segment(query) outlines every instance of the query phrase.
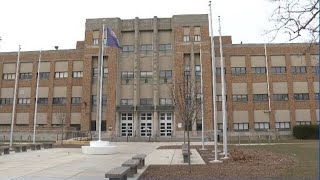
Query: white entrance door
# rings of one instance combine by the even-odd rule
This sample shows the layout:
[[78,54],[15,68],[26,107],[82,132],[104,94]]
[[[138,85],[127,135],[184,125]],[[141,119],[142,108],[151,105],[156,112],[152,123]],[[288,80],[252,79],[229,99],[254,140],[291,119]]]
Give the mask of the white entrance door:
[[133,128],[132,130],[133,124],[133,113],[121,113],[121,136],[132,136]]
[[172,134],[172,113],[170,112],[160,112],[160,136],[171,136]]
[[152,132],[152,113],[142,113],[144,112],[140,113],[140,136],[151,136]]

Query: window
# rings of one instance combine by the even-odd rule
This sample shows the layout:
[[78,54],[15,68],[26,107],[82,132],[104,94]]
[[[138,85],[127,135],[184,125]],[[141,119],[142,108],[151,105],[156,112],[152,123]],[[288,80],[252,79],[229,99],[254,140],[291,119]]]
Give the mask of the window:
[[153,103],[153,99],[151,98],[141,98],[140,101],[140,105],[152,105]]
[[315,100],[319,100],[319,93],[314,93],[315,99]]
[[273,100],[276,101],[288,101],[288,94],[273,94]]
[[90,130],[92,131],[96,131],[96,121],[94,120],[92,120],[90,126],[91,124],[90,128],[91,126]]
[[99,42],[98,38],[93,38],[93,45],[98,45],[99,43]]
[[6,73],[4,74],[3,75],[3,79],[6,80],[14,80],[15,78],[15,73]]
[[[221,67],[216,67],[216,75],[219,76],[221,75]],[[224,74],[226,74],[226,68],[224,68]]]
[[108,75],[108,68],[106,67],[104,67],[103,72],[104,72],[103,76],[105,79]]
[[99,73],[98,68],[93,68],[92,75],[93,78],[97,78],[98,76],[98,71]]
[[275,122],[276,129],[281,130],[285,130],[290,129],[290,122]]
[[133,105],[133,100],[131,99],[121,99],[121,103],[120,101],[121,105],[126,105],[130,106]]
[[121,80],[122,84],[129,84],[130,80],[132,80],[134,77],[134,75],[132,71],[123,71],[125,72],[121,72]]
[[18,104],[30,104],[31,103],[30,98],[18,98]]
[[201,36],[199,35],[194,35],[194,41],[196,42],[200,42],[201,40]]
[[81,102],[81,97],[72,97],[71,102],[73,104],[80,104]]
[[162,105],[172,105],[172,100],[169,98],[160,98],[159,100],[159,104]]
[[258,101],[268,101],[268,94],[254,94],[253,96],[253,100],[257,102]]
[[189,42],[190,40],[190,39],[189,35],[184,35],[183,38],[183,42]]
[[67,102],[66,98],[64,97],[54,97],[53,100],[53,104],[66,104]]
[[231,67],[231,74],[234,75],[242,75],[246,73],[246,68],[244,67]]
[[255,125],[255,129],[258,130],[264,130],[269,129],[269,122],[256,122]]
[[0,104],[3,105],[13,104],[13,98],[1,98],[0,100]]
[[294,100],[300,101],[309,100],[309,94],[307,93],[295,93],[294,96]]
[[171,44],[160,44],[159,47],[159,53],[162,54],[166,54],[170,53],[172,48]]
[[222,132],[223,128],[223,123],[218,123],[218,130],[221,130]]
[[168,80],[171,80],[172,76],[172,70],[160,70],[160,75],[159,73],[160,78],[160,82],[163,83],[168,83]]
[[201,78],[201,66],[199,65],[195,65],[195,70],[196,80],[200,80]]
[[188,66],[185,66],[184,76],[185,75],[186,76],[190,76],[191,75],[190,72],[190,66],[186,65]]
[[292,66],[291,68],[291,72],[294,73],[302,73],[300,74],[306,73],[306,67],[304,66]]
[[38,102],[36,103],[41,104],[48,104],[48,98],[38,98]]
[[319,74],[319,67],[317,66],[313,66],[312,69],[312,73],[315,74]]
[[141,47],[140,48],[141,54],[151,54],[153,49],[152,44],[143,44],[139,46]]
[[73,78],[79,78],[83,77],[83,72],[81,71],[73,71]]
[[248,131],[249,129],[249,124],[247,123],[234,123],[233,126],[235,131]]
[[[216,102],[222,102],[222,95],[217,95],[216,98]],[[226,97],[226,102],[227,100],[227,95]]]
[[133,52],[134,50],[134,45],[123,45],[122,48],[122,52],[125,53]]
[[19,79],[24,80],[28,80],[32,79],[32,73],[31,72],[29,73],[20,73],[19,75]]
[[68,72],[55,72],[55,78],[67,78],[68,76]]
[[309,121],[298,121],[297,120],[296,125],[311,125],[311,122]]
[[247,102],[248,100],[248,99],[247,95],[233,95],[233,102]]
[[286,73],[286,67],[272,67],[272,69],[271,69],[273,74],[282,74]]
[[103,106],[107,105],[107,97],[108,96],[104,95],[102,97],[102,104]]
[[145,83],[149,83],[150,79],[152,79],[152,71],[147,71],[149,72],[145,71],[141,71],[140,74],[140,80]]
[[50,75],[50,72],[40,72],[39,75],[39,79],[43,80],[44,79],[49,79]]
[[252,67],[251,69],[253,74],[265,74],[266,72],[266,68],[264,67]]

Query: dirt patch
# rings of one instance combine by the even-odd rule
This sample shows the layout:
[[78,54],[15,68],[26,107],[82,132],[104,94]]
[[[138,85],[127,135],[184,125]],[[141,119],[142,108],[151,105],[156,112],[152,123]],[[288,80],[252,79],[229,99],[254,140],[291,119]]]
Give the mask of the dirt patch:
[[[297,160],[293,157],[284,154],[280,154],[269,151],[259,149],[251,148],[232,147],[230,150],[230,159],[222,161],[224,163],[215,164],[208,162],[213,160],[213,146],[206,146],[207,150],[199,150],[202,146],[192,146],[195,147],[207,165],[192,165],[189,167],[186,165],[150,165],[138,179],[211,179],[215,178],[228,179],[242,179],[273,178],[278,177],[281,173],[295,165]],[[169,146],[157,148],[162,149],[166,148],[169,149],[181,148],[181,146]]]

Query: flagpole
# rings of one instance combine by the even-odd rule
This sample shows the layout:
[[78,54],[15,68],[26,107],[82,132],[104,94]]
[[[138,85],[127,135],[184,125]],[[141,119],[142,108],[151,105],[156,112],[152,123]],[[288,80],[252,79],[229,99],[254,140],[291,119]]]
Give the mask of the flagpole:
[[220,54],[221,72],[221,77],[222,95],[222,104],[223,122],[223,147],[224,153],[223,151],[224,156],[223,159],[228,159],[227,141],[227,121],[226,104],[226,92],[225,87],[226,89],[225,81],[224,64],[223,49],[222,44],[222,40],[221,33],[222,35],[221,29],[220,16],[218,16],[219,26],[219,32],[220,50]]
[[203,69],[202,62],[201,47],[201,43],[200,45],[200,66],[201,70],[200,68],[201,72],[201,112],[202,128],[202,150],[205,150],[204,145],[204,112],[203,105],[204,107],[203,92]]
[[34,125],[33,129],[34,127],[33,132],[33,143],[35,143],[36,128],[37,120],[37,115],[38,99],[38,94],[39,82],[40,76],[39,71],[40,73],[41,59],[41,51],[40,49],[38,64],[37,77],[36,92],[35,108],[34,113]]
[[213,30],[212,15],[211,1],[209,1],[210,22],[211,34],[210,41],[211,39],[211,48],[212,54],[211,52],[212,58],[212,80],[213,90],[212,88],[213,96],[213,110],[214,130],[214,153],[215,159],[212,161],[209,162],[213,163],[217,163],[222,162],[218,160],[218,156],[217,137],[217,114],[216,95],[216,63],[215,54]]
[[99,81],[100,79],[99,87],[100,91],[99,96],[99,141],[101,141],[101,127],[102,119],[101,121],[102,111],[102,99],[103,91],[102,93],[103,87],[103,73],[104,75],[103,69],[104,57],[103,59],[104,53],[104,37],[105,39],[104,35],[105,33],[104,26],[105,26],[103,23],[102,32],[102,38],[101,49],[100,66],[100,77]]
[[16,100],[17,90],[18,82],[19,76],[18,78],[19,72],[20,58],[20,54],[21,46],[19,45],[17,61],[16,67],[15,82],[14,94],[13,101],[13,106],[11,122],[10,140],[10,147],[12,146],[13,142],[13,133],[14,123],[16,107]]
[[271,111],[271,95],[270,91],[269,78],[268,63],[267,52],[267,48],[266,44],[264,44],[265,56],[266,70],[267,82],[268,98],[268,113],[272,112]]

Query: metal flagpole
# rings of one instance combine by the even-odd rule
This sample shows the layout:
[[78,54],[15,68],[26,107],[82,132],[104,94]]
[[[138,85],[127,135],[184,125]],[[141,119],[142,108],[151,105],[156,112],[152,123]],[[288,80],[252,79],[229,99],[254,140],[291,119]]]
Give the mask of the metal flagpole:
[[221,67],[221,77],[222,95],[222,104],[223,122],[223,147],[224,153],[223,151],[224,156],[223,159],[228,159],[227,141],[227,121],[226,104],[226,92],[225,87],[226,89],[225,81],[224,64],[223,49],[222,44],[222,40],[221,33],[222,35],[221,29],[220,16],[218,16],[219,26],[219,32],[220,50],[220,57]]
[[213,31],[212,14],[211,5],[211,1],[209,1],[210,22],[211,33],[210,37],[211,41],[211,48],[212,54],[211,52],[212,58],[212,78],[213,90],[212,88],[213,96],[213,106],[214,112],[213,110],[214,124],[214,153],[215,159],[212,161],[209,162],[214,163],[222,162],[218,160],[218,156],[217,137],[217,114],[216,95],[216,62],[215,55]]
[[103,91],[102,93],[103,87],[103,73],[104,75],[103,69],[104,57],[103,59],[104,53],[104,32],[105,34],[104,26],[105,26],[103,23],[102,34],[102,40],[101,49],[100,66],[100,77],[99,81],[100,79],[99,87],[100,91],[99,96],[99,141],[101,141],[101,122],[102,120],[101,121],[102,115],[102,97]]
[[272,112],[271,111],[271,95],[270,91],[269,78],[268,64],[267,57],[267,51],[266,44],[264,45],[265,55],[266,71],[267,78],[267,82],[268,98],[268,106],[269,110],[268,108],[268,113]]
[[204,145],[204,113],[203,104],[204,106],[203,97],[203,69],[202,62],[201,47],[201,43],[200,46],[200,66],[201,70],[200,68],[201,72],[201,112],[202,128],[202,149],[200,150],[205,150]]
[[13,106],[11,122],[10,140],[10,146],[12,146],[13,140],[13,131],[15,115],[16,107],[16,98],[18,82],[19,69],[20,61],[20,53],[21,47],[19,44],[19,47],[17,61],[16,67],[15,82],[14,94],[13,101]]
[[38,99],[38,94],[39,82],[40,76],[39,71],[40,73],[41,59],[41,49],[40,51],[38,63],[37,77],[36,92],[35,108],[34,113],[34,125],[33,129],[34,127],[33,132],[33,143],[35,143],[36,128],[37,120],[37,115]]

